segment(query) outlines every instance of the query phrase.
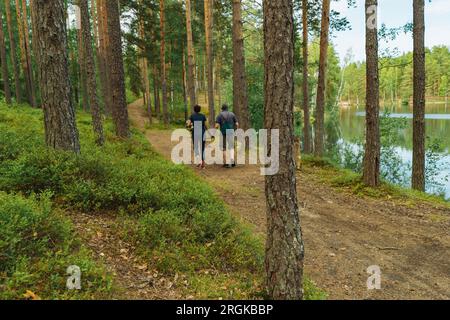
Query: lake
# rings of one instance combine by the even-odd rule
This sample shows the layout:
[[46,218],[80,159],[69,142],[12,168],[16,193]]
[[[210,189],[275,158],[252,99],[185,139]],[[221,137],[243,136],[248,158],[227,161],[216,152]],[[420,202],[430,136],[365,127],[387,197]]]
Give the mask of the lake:
[[[444,102],[428,103],[426,109],[426,133],[431,139],[438,138],[445,149],[442,160],[439,164],[442,168],[437,178],[445,187],[446,198],[450,199],[450,181],[445,181],[445,177],[450,176],[450,106]],[[403,160],[406,165],[411,164],[412,160],[412,139],[413,135],[412,124],[412,105],[399,105],[380,108],[383,114],[385,110],[389,111],[391,117],[396,118],[405,118],[409,120],[407,127],[403,130],[399,131],[399,145],[396,146],[396,150]],[[365,127],[365,113],[364,106],[340,107],[340,121],[342,137],[343,140],[350,143],[356,139],[364,137]],[[428,186],[427,191],[432,192],[433,186]]]

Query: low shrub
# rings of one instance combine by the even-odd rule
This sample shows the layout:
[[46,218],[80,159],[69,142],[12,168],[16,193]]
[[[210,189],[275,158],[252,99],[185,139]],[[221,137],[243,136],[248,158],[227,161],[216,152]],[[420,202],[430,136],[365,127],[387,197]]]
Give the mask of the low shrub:
[[[111,292],[111,280],[106,274],[103,268],[91,259],[87,250],[74,238],[71,224],[68,219],[53,210],[49,198],[49,194],[41,194],[40,200],[33,196],[27,199],[19,195],[13,195],[0,192],[0,299],[22,299],[27,290],[36,294],[43,299],[57,299],[102,298],[107,298]],[[69,291],[66,287],[67,276],[66,271],[70,265],[78,265],[82,272],[83,285],[81,291]]]

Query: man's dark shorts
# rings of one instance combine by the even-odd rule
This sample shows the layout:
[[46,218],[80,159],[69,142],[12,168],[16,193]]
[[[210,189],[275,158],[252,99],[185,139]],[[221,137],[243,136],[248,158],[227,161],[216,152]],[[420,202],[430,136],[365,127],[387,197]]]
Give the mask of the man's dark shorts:
[[221,138],[221,143],[223,152],[224,151],[230,150],[234,148],[235,137],[234,134],[227,135],[222,133]]

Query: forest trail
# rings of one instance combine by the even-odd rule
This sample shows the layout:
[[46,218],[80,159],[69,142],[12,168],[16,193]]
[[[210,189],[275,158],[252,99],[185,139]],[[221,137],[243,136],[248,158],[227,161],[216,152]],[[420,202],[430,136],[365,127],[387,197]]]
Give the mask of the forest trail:
[[[305,272],[317,285],[328,293],[330,299],[450,299],[450,210],[445,208],[436,208],[428,204],[421,204],[415,207],[384,199],[362,198],[321,183],[318,176],[309,168],[298,173],[298,189],[301,208],[301,219],[305,245]],[[264,179],[259,173],[259,166],[240,166],[232,170],[216,166],[211,166],[204,170],[192,169],[211,185],[235,215],[255,227],[256,232],[264,234],[266,221],[265,210]],[[137,101],[129,106],[130,117],[136,127],[142,130],[156,151],[169,159],[173,145],[170,141],[171,131],[152,130],[145,131],[146,116],[141,106],[143,101]],[[367,268],[373,265],[380,266],[382,274],[382,290],[367,290]]]

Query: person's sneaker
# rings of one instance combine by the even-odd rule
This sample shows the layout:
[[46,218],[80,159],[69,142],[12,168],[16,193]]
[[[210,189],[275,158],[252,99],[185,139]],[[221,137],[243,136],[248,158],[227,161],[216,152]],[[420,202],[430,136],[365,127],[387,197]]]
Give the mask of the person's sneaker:
[[233,163],[232,166],[234,169],[236,167],[236,163]]
[[232,168],[232,165],[227,164],[223,166],[225,167],[223,168],[228,168],[226,169]]

